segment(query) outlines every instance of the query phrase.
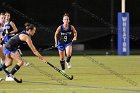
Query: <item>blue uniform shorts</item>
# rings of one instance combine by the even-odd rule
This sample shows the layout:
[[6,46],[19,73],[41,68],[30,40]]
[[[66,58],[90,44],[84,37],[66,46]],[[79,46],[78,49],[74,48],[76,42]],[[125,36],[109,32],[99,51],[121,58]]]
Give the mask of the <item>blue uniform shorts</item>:
[[11,37],[10,36],[6,36],[5,38],[4,36],[4,42],[8,42]]
[[17,50],[13,50],[11,51],[5,47],[4,46],[3,53],[6,54],[15,53],[16,51]]
[[66,47],[70,45],[71,46],[72,46],[72,42],[71,42],[67,44],[62,44],[59,40],[58,42],[58,50],[62,50],[61,51],[65,50]]

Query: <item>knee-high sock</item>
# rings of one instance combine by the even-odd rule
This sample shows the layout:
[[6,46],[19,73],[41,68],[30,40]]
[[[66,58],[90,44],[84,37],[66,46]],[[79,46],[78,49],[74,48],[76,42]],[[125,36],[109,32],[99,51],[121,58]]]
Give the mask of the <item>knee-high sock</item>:
[[60,59],[60,63],[62,70],[65,70],[65,61],[63,60],[62,62]]
[[[6,63],[6,61],[5,60],[1,60],[2,65]],[[6,68],[4,69],[8,71],[8,68]]]
[[0,72],[2,69],[6,70],[7,66],[6,67],[5,63],[0,66]]
[[69,63],[71,58],[71,56],[69,56],[66,58],[66,62]]
[[13,68],[10,73],[13,75],[20,69],[20,66],[16,64]]

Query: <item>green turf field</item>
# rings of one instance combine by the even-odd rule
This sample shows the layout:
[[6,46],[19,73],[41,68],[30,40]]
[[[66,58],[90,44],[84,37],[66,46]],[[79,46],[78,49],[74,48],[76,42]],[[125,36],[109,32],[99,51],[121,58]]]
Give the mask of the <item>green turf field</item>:
[[[71,61],[72,65],[72,69],[68,70],[67,68],[66,71],[69,76],[70,75],[74,75],[74,80],[69,80],[54,70],[53,68],[46,64],[42,62],[36,57],[23,57],[26,61],[31,63],[31,65],[26,67],[27,66],[23,66],[18,73],[14,74],[17,78],[21,78],[23,79],[23,83],[19,84],[15,82],[8,82],[4,81],[0,82],[0,93],[135,93],[140,92],[140,56],[88,56],[84,55],[86,56],[73,56]],[[46,57],[50,63],[51,61],[51,63],[59,68],[60,68],[59,61],[59,57],[57,56],[52,56],[50,57]],[[0,77],[4,78],[5,77],[3,73],[3,71],[0,72]]]

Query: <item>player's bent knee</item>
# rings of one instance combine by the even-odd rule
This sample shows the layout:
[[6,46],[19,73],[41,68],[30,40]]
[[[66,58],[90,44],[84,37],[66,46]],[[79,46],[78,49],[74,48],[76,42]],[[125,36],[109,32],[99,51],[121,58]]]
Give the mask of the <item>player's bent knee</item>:
[[21,66],[25,63],[22,61],[21,61],[17,63],[19,64],[17,65]]
[[64,57],[60,57],[60,60],[64,60]]

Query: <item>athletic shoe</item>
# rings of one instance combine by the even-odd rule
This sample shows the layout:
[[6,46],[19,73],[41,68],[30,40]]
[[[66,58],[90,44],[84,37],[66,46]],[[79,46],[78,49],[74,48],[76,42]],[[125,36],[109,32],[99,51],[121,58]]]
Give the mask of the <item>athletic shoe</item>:
[[7,75],[5,81],[14,81],[14,79],[12,77],[8,76]]
[[0,78],[0,83],[3,79],[4,78]]
[[62,70],[63,73],[66,73],[65,70]]
[[67,67],[69,70],[71,67],[70,61],[68,64],[66,61]]

